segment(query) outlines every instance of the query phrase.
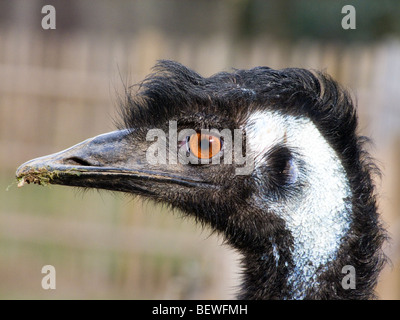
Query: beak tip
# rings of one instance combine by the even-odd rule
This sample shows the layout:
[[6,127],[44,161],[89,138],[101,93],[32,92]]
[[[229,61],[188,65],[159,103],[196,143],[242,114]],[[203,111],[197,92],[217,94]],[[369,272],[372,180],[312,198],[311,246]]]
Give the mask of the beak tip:
[[27,162],[23,164],[18,167],[16,171],[16,178],[19,179],[23,178],[24,175],[26,175],[27,171],[31,170],[30,169],[30,165],[29,167],[28,162]]
[[17,176],[17,180],[18,182],[17,187],[20,188],[24,186],[26,182],[27,184],[28,182],[24,179],[26,178],[18,178]]
[[16,178],[18,182],[18,187],[22,187],[26,184],[35,183],[33,184],[44,185],[48,184],[51,178],[49,170],[44,166],[40,166],[40,164],[34,160],[31,160],[18,167],[16,171]]

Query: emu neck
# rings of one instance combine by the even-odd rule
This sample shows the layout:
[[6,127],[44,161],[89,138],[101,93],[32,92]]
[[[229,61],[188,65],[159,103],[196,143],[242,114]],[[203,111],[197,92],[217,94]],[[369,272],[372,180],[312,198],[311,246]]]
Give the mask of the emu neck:
[[[339,298],[342,293],[345,298],[346,292],[342,290],[338,293],[344,276],[340,270],[346,265],[352,265],[351,258],[342,248],[346,248],[345,240],[339,235],[348,232],[347,226],[340,230],[340,223],[336,230],[324,235],[325,228],[321,228],[320,239],[318,240],[318,233],[312,234],[307,239],[300,230],[296,238],[292,235],[296,233],[294,224],[276,238],[268,237],[267,244],[263,252],[245,252],[242,260],[243,270],[243,281],[242,292],[238,298],[245,299],[281,299],[297,300],[302,299]],[[325,247],[324,241],[332,241],[331,247]]]

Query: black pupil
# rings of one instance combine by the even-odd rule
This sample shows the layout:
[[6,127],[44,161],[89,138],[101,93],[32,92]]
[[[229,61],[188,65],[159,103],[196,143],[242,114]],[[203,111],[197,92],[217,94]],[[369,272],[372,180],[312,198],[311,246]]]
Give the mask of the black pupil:
[[205,150],[209,149],[212,139],[210,137],[209,139],[205,138],[201,140],[200,141],[200,146],[201,150]]

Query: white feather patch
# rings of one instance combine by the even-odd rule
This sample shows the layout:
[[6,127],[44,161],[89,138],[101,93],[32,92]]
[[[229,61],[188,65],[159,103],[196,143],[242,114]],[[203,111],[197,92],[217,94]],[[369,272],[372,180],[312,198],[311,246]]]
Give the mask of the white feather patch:
[[[294,244],[292,255],[295,268],[288,278],[289,283],[293,288],[292,299],[304,299],[305,291],[309,286],[317,286],[317,269],[326,265],[330,261],[334,260],[342,238],[350,228],[351,218],[351,190],[343,167],[337,154],[321,134],[310,119],[284,115],[276,111],[259,111],[250,115],[245,127],[249,147],[254,155],[255,173],[263,164],[263,155],[273,146],[278,143],[285,143],[289,148],[294,148],[306,167],[306,174],[301,174],[299,178],[303,185],[303,192],[288,203],[275,203],[269,205],[269,209],[273,211],[286,222],[286,226],[294,238]],[[262,195],[263,199],[256,199],[266,202],[268,195]]]

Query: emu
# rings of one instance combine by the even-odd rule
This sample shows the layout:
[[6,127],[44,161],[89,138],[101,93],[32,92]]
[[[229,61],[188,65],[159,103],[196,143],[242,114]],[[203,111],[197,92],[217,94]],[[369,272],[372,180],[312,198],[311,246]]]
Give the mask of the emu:
[[[244,299],[374,299],[378,276],[386,261],[382,248],[386,235],[378,214],[373,176],[377,169],[364,147],[368,139],[357,134],[357,114],[349,93],[329,76],[319,72],[296,68],[277,70],[265,67],[218,73],[210,77],[204,77],[174,61],[161,60],[157,63],[153,70],[137,87],[128,87],[121,102],[122,118],[115,131],[91,138],[61,152],[29,161],[19,167],[16,174],[20,187],[26,183],[53,184],[118,191],[141,196],[169,205],[222,235],[228,244],[242,254],[243,282],[237,298]],[[158,137],[159,142],[166,147],[166,157],[149,160],[149,151],[157,139],[147,137],[151,129],[166,133],[164,138]],[[345,275],[342,270],[350,265],[355,271],[355,286],[349,289],[341,284]],[[235,145],[241,147],[239,154],[232,147],[232,141],[220,133],[225,129],[242,133]],[[245,164],[236,160],[245,155],[252,165],[246,174],[238,172]],[[179,134],[175,140],[170,137],[170,123],[175,123]],[[156,148],[155,156],[162,154],[162,150]],[[161,161],[174,157],[179,161]]]

